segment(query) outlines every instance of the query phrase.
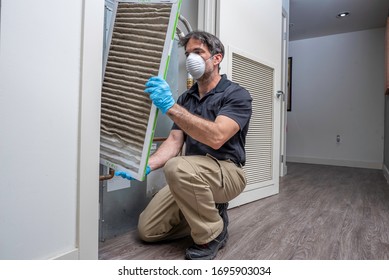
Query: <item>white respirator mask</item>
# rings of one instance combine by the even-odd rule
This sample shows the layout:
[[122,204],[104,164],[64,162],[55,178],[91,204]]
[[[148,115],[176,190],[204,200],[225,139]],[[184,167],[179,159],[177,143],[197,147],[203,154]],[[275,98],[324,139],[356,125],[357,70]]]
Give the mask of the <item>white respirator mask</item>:
[[186,61],[186,69],[192,76],[196,80],[202,77],[205,72],[205,64],[207,60],[213,57],[214,56],[212,56],[206,60],[205,60],[199,55],[195,53],[190,53],[187,58]]

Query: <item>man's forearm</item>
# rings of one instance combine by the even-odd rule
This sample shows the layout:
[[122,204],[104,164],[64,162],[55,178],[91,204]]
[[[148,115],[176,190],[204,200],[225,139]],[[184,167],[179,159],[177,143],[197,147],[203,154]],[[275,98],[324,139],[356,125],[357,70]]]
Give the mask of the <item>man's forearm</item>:
[[177,104],[173,104],[175,105],[168,110],[167,114],[182,130],[194,139],[215,149],[219,147],[220,143],[223,139],[222,135],[219,130],[218,126],[213,122],[202,118],[191,113],[181,106]]
[[182,145],[169,137],[165,142],[163,142],[156,152],[151,156],[148,162],[149,167],[150,166],[151,170],[155,170],[164,166],[164,165],[170,158],[174,157],[181,151]]

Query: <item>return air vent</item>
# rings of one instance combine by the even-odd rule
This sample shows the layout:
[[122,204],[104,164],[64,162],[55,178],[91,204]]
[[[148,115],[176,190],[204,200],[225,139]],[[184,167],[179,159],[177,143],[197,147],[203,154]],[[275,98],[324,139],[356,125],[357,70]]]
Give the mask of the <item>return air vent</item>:
[[272,180],[273,161],[272,159],[273,151],[272,147],[273,137],[273,109],[274,77],[274,69],[257,61],[250,59],[242,55],[232,52],[232,80],[238,83],[249,91],[253,99],[252,106],[253,111],[248,132],[246,139],[246,164],[244,168],[247,175],[247,184],[250,185]]
[[116,170],[127,171],[133,177],[139,180],[143,180],[153,136],[157,114],[157,110],[148,97],[144,92],[146,82],[152,76],[166,77],[171,45],[174,37],[179,8],[181,1],[116,1],[111,26],[109,48],[105,57],[104,78],[102,87],[101,106],[101,146],[100,151],[101,163]]

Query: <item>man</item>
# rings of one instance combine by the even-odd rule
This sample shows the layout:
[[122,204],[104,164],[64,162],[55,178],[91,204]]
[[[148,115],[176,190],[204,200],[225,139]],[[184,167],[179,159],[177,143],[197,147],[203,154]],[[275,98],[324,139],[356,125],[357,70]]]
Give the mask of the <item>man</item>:
[[[209,33],[196,31],[188,33],[179,43],[185,48],[187,69],[197,81],[192,88],[181,95],[176,104],[167,83],[159,77],[152,77],[146,84],[145,92],[149,94],[152,101],[161,111],[173,120],[174,124],[168,138],[150,158],[148,164],[151,171],[163,167],[167,185],[156,194],[140,216],[138,227],[141,239],[148,242],[154,242],[162,240],[170,240],[190,235],[195,243],[186,250],[186,259],[214,259],[219,249],[226,244],[228,237],[228,219],[227,212],[228,202],[240,194],[246,186],[246,177],[242,167],[245,163],[245,140],[251,115],[251,97],[248,91],[219,74],[220,64],[224,56],[224,47],[218,38]],[[178,156],[185,142],[184,156]]]

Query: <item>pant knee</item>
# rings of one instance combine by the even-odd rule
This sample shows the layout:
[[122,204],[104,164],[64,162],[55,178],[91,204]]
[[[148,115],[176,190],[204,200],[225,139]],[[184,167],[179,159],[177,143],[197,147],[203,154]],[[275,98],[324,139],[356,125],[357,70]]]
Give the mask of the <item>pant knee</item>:
[[147,242],[151,242],[150,240],[149,231],[147,228],[147,223],[142,214],[142,212],[139,217],[138,224],[138,234],[140,239]]
[[177,182],[181,182],[181,183],[191,179],[192,178],[195,171],[193,167],[191,165],[188,160],[187,160],[183,157],[175,157],[167,161],[167,162],[164,167],[164,171],[166,180],[168,185],[169,185],[170,189],[175,187],[177,184]]
[[173,157],[166,162],[164,166],[164,170],[165,176],[169,177],[177,173],[177,170],[181,160],[180,157]]

